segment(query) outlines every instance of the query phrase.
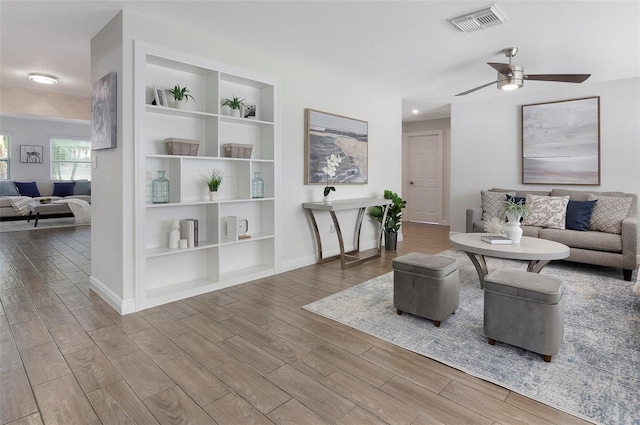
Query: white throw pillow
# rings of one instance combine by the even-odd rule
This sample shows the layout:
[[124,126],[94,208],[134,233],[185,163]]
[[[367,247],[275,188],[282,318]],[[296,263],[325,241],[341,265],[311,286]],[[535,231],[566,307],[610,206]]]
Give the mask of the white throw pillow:
[[505,219],[500,213],[500,210],[502,206],[502,202],[507,200],[506,195],[515,196],[515,192],[503,192],[481,191],[482,207],[482,220],[487,221],[493,218]]
[[593,211],[589,225],[589,230],[599,231],[608,233],[621,234],[622,222],[627,216],[632,202],[632,198],[626,197],[609,197],[589,194],[588,201],[597,200],[595,205]]
[[528,226],[534,226],[558,229],[565,229],[566,223],[566,211],[569,200],[569,196],[541,196],[528,194],[526,197],[526,203],[530,208],[531,212],[524,220],[522,224]]

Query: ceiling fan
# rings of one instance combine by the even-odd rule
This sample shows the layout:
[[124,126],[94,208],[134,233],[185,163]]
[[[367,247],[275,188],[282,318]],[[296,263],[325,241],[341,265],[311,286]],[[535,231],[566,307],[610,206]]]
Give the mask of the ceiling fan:
[[519,47],[511,47],[503,50],[505,56],[509,58],[509,63],[487,63],[497,71],[497,80],[457,94],[455,96],[463,96],[496,83],[498,88],[502,90],[514,90],[523,86],[524,80],[533,80],[553,82],[582,83],[592,74],[524,74],[524,67],[511,64],[511,59],[516,56]]

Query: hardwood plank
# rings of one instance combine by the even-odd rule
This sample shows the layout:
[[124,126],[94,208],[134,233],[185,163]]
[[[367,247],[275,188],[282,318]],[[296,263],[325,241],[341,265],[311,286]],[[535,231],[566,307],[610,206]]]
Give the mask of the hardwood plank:
[[89,393],[88,396],[102,423],[106,425],[127,425],[131,424],[138,425],[158,425],[158,422],[126,383],[125,381],[120,381],[103,388]]
[[95,344],[91,338],[79,324],[68,324],[49,330],[52,336],[62,353],[67,354],[76,351],[95,346]]
[[71,311],[80,309],[84,308],[88,308],[92,306],[92,304],[88,297],[84,295],[81,291],[77,290],[63,293],[58,295],[58,296],[67,307]]
[[264,414],[268,413],[291,398],[288,394],[272,383],[257,373],[247,368],[241,364],[234,361],[223,364],[213,372],[215,376],[223,382],[236,393],[247,401],[260,412]]
[[301,372],[313,379],[319,380],[327,376],[337,370],[337,367],[323,360],[319,357],[299,347],[284,340],[280,340],[263,347],[264,350],[272,354]]
[[34,386],[51,380],[72,373],[54,341],[26,349],[20,351],[21,357],[31,385]]
[[286,322],[279,319],[277,319],[262,326],[265,329],[277,335],[281,338],[290,342],[308,351],[310,351],[321,346],[327,342]]
[[186,326],[183,322],[167,312],[159,312],[149,315],[145,315],[145,319],[166,336],[167,338],[172,339],[184,334],[187,334],[194,331],[190,327]]
[[203,407],[230,393],[229,389],[218,379],[211,373],[197,362],[190,357],[185,355],[160,365],[161,369],[196,402],[199,406]]
[[262,311],[257,309],[258,307],[251,306],[244,302],[238,302],[226,305],[225,308],[233,314],[237,315],[259,326],[262,326],[276,319],[276,318]]
[[329,389],[290,366],[286,365],[266,376],[272,382],[279,387],[283,389],[290,395],[310,409],[325,419],[331,422],[338,420],[356,406],[350,400]]
[[44,420],[46,424],[68,423],[81,424],[91,424],[99,420],[98,419],[87,398],[73,375],[69,374],[64,376],[33,387],[36,399]]
[[19,352],[14,340],[12,333],[10,332],[2,332],[0,336],[0,373],[6,373],[18,369],[22,369],[23,367]]
[[121,329],[114,325],[108,327],[95,330],[88,332],[89,336],[93,339],[96,344],[110,360],[112,360],[122,356],[139,350],[138,346],[126,335],[122,331]]
[[360,355],[372,347],[372,345],[368,343],[353,337],[339,330],[332,325],[319,323],[315,323],[302,329],[305,331],[311,333],[344,350],[356,355]]
[[107,358],[98,347],[94,346],[93,347],[69,353],[65,357],[77,380],[85,393],[88,393],[107,386],[119,381],[123,379]]
[[216,321],[220,322],[229,319],[235,315],[225,308],[208,300],[205,296],[210,294],[204,294],[203,296],[195,297],[185,301],[185,304],[194,310],[198,313],[202,314]]
[[183,319],[184,318],[198,313],[198,310],[190,306],[183,301],[174,301],[176,302],[169,303],[162,306],[163,309],[171,314],[175,317],[179,319]]
[[340,369],[348,371],[355,376],[376,387],[379,387],[389,380],[394,376],[393,373],[379,366],[364,359],[330,344],[326,344],[311,351],[311,353]]
[[147,354],[157,365],[179,357],[185,355],[184,351],[181,349],[159,331],[153,328],[129,335],[129,336],[139,348]]
[[39,316],[34,305],[30,302],[20,302],[16,303],[8,304],[4,307],[4,311],[9,325],[18,323],[27,322],[33,320],[39,320]]
[[204,314],[196,314],[183,319],[182,322],[206,338],[215,343],[219,342],[234,335],[234,333],[230,332],[222,325]]
[[43,425],[41,418],[39,413],[35,413],[33,414],[22,418],[10,423],[9,425]]
[[336,425],[361,425],[365,424],[370,425],[384,425],[388,424],[381,419],[376,416],[357,406],[348,413],[348,414],[342,417],[339,421],[335,422]]
[[98,308],[93,306],[86,308],[73,310],[71,312],[79,323],[85,329],[83,330],[89,331],[97,329],[114,325],[107,315],[106,315]]
[[9,304],[16,303],[25,303],[30,302],[29,292],[22,286],[3,290],[0,291],[0,300],[5,307]]
[[295,399],[291,399],[267,415],[268,418],[275,424],[282,425],[302,423],[306,425],[328,425],[332,423],[326,421]]
[[140,314],[136,313],[129,314],[125,316],[121,316],[114,310],[111,308],[107,311],[103,311],[115,325],[121,329],[126,335],[139,332],[143,330],[151,328],[152,326],[148,321],[143,318]]
[[226,396],[208,405],[204,409],[213,419],[220,424],[240,424],[263,425],[272,425],[274,424],[246,401],[233,392]]
[[0,375],[0,423],[4,424],[24,417],[38,411],[38,409],[30,386],[27,377],[22,369],[17,369]]
[[207,425],[217,425],[197,404],[178,387],[174,387],[153,396],[143,401],[145,405],[160,422],[167,425],[180,424]]
[[41,319],[37,319],[26,322],[18,323],[11,326],[15,337],[15,341],[18,348],[20,350],[47,343],[53,340]]
[[48,289],[41,291],[30,292],[31,302],[37,307],[42,307],[61,303],[60,299],[53,290]]
[[239,361],[245,364],[262,375],[265,375],[284,365],[284,362],[260,348],[249,342],[240,336],[236,335],[217,344],[222,349]]
[[77,324],[78,322],[65,305],[61,303],[48,306],[41,307],[37,309],[43,321],[49,329],[69,324]]
[[320,381],[322,384],[369,412],[390,423],[410,423],[417,418],[419,411],[375,387],[341,370],[339,370]]
[[201,335],[194,332],[194,333],[182,335],[173,339],[173,342],[190,356],[197,361],[208,370],[212,372],[224,363],[234,360],[229,354]]
[[509,392],[509,393],[505,401],[509,404],[520,408],[556,424],[569,425],[587,425],[592,423],[590,422],[558,410],[537,401],[528,398],[514,392]]
[[222,323],[228,330],[237,334],[259,347],[270,343],[280,338],[278,336],[250,322],[243,318],[235,316],[233,318],[226,320]]
[[176,385],[143,351],[137,351],[130,354],[123,355],[111,361],[121,375],[127,382],[139,398],[143,400],[159,393]]

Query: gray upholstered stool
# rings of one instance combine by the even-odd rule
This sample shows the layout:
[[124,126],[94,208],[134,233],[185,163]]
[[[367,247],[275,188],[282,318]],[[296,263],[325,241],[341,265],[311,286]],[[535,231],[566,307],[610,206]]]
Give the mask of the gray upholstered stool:
[[558,353],[563,339],[564,325],[563,281],[555,277],[522,271],[498,269],[485,276],[484,297],[484,331],[489,343],[493,345],[496,340],[541,354],[546,362],[550,362],[552,356]]
[[394,272],[394,304],[397,309],[397,313],[407,312],[434,321],[435,326],[440,327],[440,322],[455,312],[459,304],[459,274],[456,260],[447,256],[433,255],[418,253],[410,253],[393,259],[392,264]]

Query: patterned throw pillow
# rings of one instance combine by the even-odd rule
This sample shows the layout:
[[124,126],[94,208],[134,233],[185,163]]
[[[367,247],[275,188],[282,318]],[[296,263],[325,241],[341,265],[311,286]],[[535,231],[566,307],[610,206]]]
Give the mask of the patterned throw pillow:
[[528,226],[534,226],[558,229],[565,229],[566,223],[566,211],[569,200],[569,196],[549,196],[527,195],[526,199],[526,203],[530,206],[531,212],[524,220],[522,224]]
[[608,233],[621,234],[622,222],[627,216],[632,202],[632,198],[624,197],[609,197],[590,194],[587,200],[597,200],[589,225],[589,230],[599,231]]
[[500,210],[502,206],[502,202],[506,200],[506,195],[515,196],[515,192],[501,192],[481,191],[482,207],[482,220],[487,221],[493,218],[497,218],[501,219],[504,217],[500,217]]

